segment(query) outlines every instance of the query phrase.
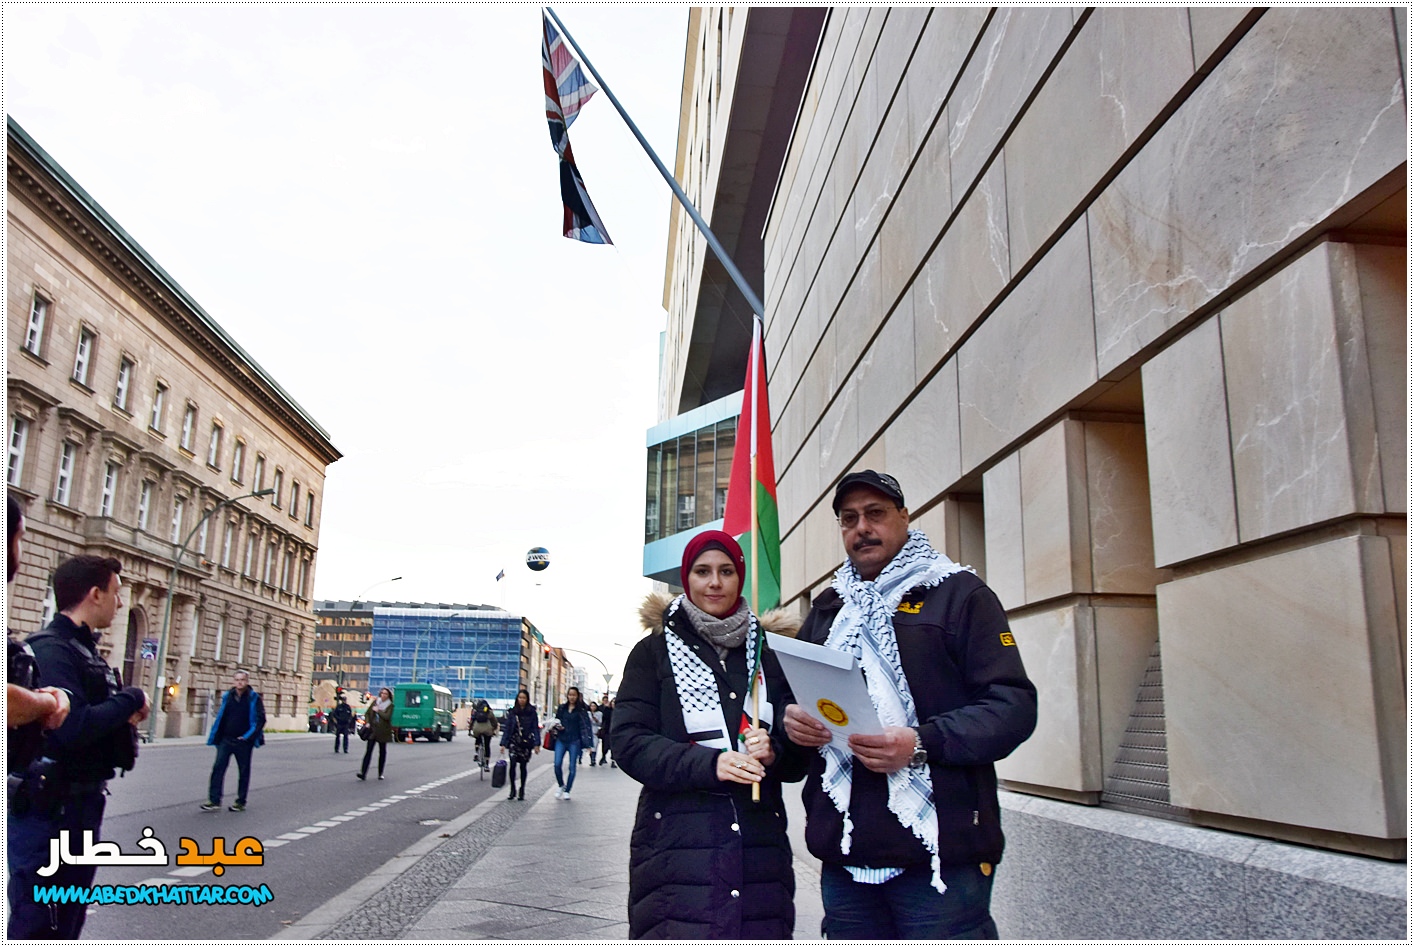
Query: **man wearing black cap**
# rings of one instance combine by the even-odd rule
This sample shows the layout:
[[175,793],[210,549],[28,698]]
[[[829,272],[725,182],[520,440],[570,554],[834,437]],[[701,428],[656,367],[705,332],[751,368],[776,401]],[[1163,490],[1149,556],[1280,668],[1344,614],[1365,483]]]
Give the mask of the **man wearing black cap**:
[[850,653],[859,660],[884,733],[851,736],[845,747],[805,708],[791,702],[784,711],[785,732],[797,747],[817,749],[804,790],[807,847],[822,863],[821,885],[825,935],[831,939],[996,939],[999,934],[990,913],[991,882],[1003,848],[994,762],[1007,756],[1031,734],[1036,722],[1036,690],[1028,679],[998,598],[973,572],[933,550],[923,532],[911,529],[900,483],[888,475],[865,469],[846,475],[837,486],[833,502],[847,557],[830,588],[817,598],[797,638]]

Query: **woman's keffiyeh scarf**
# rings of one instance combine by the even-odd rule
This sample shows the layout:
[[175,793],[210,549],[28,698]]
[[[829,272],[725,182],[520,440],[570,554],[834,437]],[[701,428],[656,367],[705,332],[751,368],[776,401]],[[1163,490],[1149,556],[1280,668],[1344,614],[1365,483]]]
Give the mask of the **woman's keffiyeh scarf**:
[[[682,712],[684,726],[690,741],[716,750],[735,749],[738,731],[729,727],[722,707],[715,671],[693,651],[691,646],[671,630],[664,629],[670,664]],[[749,679],[753,679],[759,669],[754,665],[758,651],[756,641],[761,632],[755,617],[749,614],[745,641]],[[773,719],[773,708],[763,695],[761,706],[761,720],[765,726]],[[668,618],[685,605],[692,604],[680,594],[669,606],[666,614]]]
[[[832,626],[825,645],[857,657],[864,671],[870,696],[883,725],[916,727],[919,723],[912,694],[904,677],[891,618],[907,593],[912,589],[935,586],[959,571],[971,571],[935,551],[922,531],[912,529],[903,548],[873,582],[863,580],[849,560],[836,572],[833,586],[844,602]],[[888,775],[888,808],[924,844],[932,857],[933,885],[940,893],[947,889],[940,877],[937,820],[929,771],[907,767]],[[853,826],[849,816],[853,755],[833,742],[819,749],[825,760],[823,787],[844,819],[841,854],[849,854]]]

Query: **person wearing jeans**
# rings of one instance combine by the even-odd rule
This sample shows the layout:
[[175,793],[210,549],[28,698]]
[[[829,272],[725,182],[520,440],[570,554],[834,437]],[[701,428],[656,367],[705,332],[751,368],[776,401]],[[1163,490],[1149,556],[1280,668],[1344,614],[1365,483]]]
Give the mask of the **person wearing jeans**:
[[237,761],[238,773],[236,797],[230,811],[245,811],[248,793],[253,748],[263,745],[264,714],[259,693],[250,687],[248,671],[238,669],[233,675],[233,686],[226,694],[210,730],[207,744],[216,746],[216,757],[210,776],[207,802],[199,807],[206,812],[220,809],[226,771],[232,756]]
[[[556,792],[556,798],[569,800],[576,773],[578,757],[584,745],[592,744],[593,730],[589,712],[580,695],[578,688],[573,686],[567,689],[567,699],[555,712],[561,727],[555,739],[554,752],[554,771],[559,788]],[[567,779],[563,771],[562,762],[567,754],[570,759]]]

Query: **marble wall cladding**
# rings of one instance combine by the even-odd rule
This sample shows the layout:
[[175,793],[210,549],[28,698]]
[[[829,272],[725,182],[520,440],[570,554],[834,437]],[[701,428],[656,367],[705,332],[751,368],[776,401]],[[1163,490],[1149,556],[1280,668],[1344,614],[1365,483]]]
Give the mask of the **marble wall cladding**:
[[965,193],[977,179],[1073,28],[1075,11],[1066,7],[1003,7],[995,10],[948,103],[949,146],[955,197]]
[[840,530],[829,501],[825,500],[813,507],[804,520],[805,542],[804,559],[805,581],[813,586],[828,579],[844,560],[845,556]]
[[1407,273],[1407,250],[1402,247],[1339,245],[1331,247],[1333,253],[1350,259],[1356,271],[1359,289],[1359,311],[1364,330],[1371,383],[1385,510],[1392,513],[1407,513],[1408,501],[1407,465],[1408,461],[1408,387],[1404,354],[1408,346]]
[[1237,545],[1237,522],[1219,320],[1210,318],[1145,363],[1142,374],[1155,562],[1162,567]]
[[1026,600],[1025,552],[1023,541],[1023,518],[1020,452],[1013,452],[1000,460],[984,474],[985,528],[985,544],[988,584],[997,595],[1004,608],[1011,609],[1024,605]]
[[1089,211],[1100,375],[1108,374],[1242,277],[1264,265],[1305,232],[1405,161],[1405,92],[1387,10],[1302,7],[1272,9],[1261,18],[1092,205]]
[[1359,289],[1350,253],[1323,243],[1235,302],[1220,315],[1240,538],[1248,542],[1351,513],[1383,511],[1383,499],[1366,344],[1358,311]]
[[1097,381],[1090,271],[1083,218],[1055,245],[959,350],[959,393],[964,471],[974,469]]
[[877,124],[877,136],[869,150],[849,205],[852,212],[851,221],[855,231],[856,246],[866,246],[874,237],[896,195],[913,156],[910,146],[910,120],[904,100],[896,100],[888,110],[881,124]]
[[805,591],[806,552],[804,548],[805,532],[804,528],[799,528],[782,536],[781,547],[781,602],[787,602]]
[[935,548],[957,562],[973,569],[985,582],[985,529],[983,505],[979,498],[969,495],[949,495],[927,513],[912,522],[924,530]]
[[1354,536],[1331,541],[1159,585],[1158,602],[1162,639],[1171,795],[1173,804],[1198,810],[1379,838],[1402,838],[1406,816],[1404,795],[1405,699],[1394,604],[1388,549],[1382,537]]
[[1097,700],[1101,739],[1101,759],[1107,773],[1117,756],[1120,741],[1128,725],[1153,646],[1158,637],[1158,615],[1154,605],[1101,605],[1093,607],[1096,647]]
[[859,451],[862,444],[858,421],[858,390],[852,379],[847,382],[821,419],[819,430],[821,482],[827,484],[832,483],[855,465],[852,460]]
[[870,441],[884,428],[884,421],[901,406],[914,389],[914,324],[911,299],[905,297],[890,315],[866,350],[855,370],[859,393],[859,421],[861,436],[865,442]]
[[[905,77],[905,85],[910,113],[918,119],[915,130],[919,137],[928,132],[928,126],[938,115],[990,13],[988,8],[939,6],[932,9]],[[945,121],[939,123],[945,134],[947,125]]]
[[1090,421],[1084,424],[1085,481],[1089,522],[1087,551],[1091,560],[1094,592],[1104,594],[1133,594],[1152,595],[1162,573],[1154,566],[1154,544],[1144,426],[1140,423]]
[[960,477],[960,464],[955,363],[950,362],[914,395],[913,399],[883,431],[882,441],[886,457],[886,470],[899,480],[912,507],[937,496]]
[[1038,684],[1038,724],[1032,736],[1008,757],[995,765],[1000,778],[1079,792],[1101,791],[1103,784],[1095,659],[1095,640],[1091,608],[1069,605],[1010,619],[1010,625],[1029,677]]
[[887,306],[909,282],[952,212],[945,130],[940,124],[925,140],[913,166],[898,192],[898,199],[879,231],[879,241],[883,270],[882,296]]
[[[1391,521],[1387,536],[1391,559],[1392,576],[1394,585],[1397,626],[1402,629],[1408,627],[1408,551],[1407,524],[1403,521],[1396,522]],[[1400,654],[1400,666],[1407,669],[1407,639],[1403,636],[1399,636]]]
[[[1000,162],[993,165],[969,197],[911,285],[918,351],[916,359],[920,374],[928,372],[950,354],[985,309],[1007,285],[1011,275],[1006,208],[1005,171]],[[940,125],[933,135],[941,141],[944,132]]]
[[1201,67],[1231,35],[1252,12],[1254,8],[1241,6],[1205,6],[1188,7],[1186,12],[1189,19],[1192,38],[1192,55],[1195,66]]
[[843,381],[848,379],[855,363],[862,355],[870,338],[883,320],[879,247],[875,243],[858,262],[853,280],[846,290],[833,322],[836,338],[836,363],[835,376]]
[[1061,225],[1163,109],[1193,72],[1187,11],[1180,7],[1101,7],[1091,14],[1005,145],[1009,238],[1013,259],[1019,264],[1030,259]]
[[1020,448],[1020,485],[1026,603],[1033,603],[1061,596],[1090,591],[1092,587],[1086,481],[1085,438],[1081,422],[1064,420],[1037,435]]

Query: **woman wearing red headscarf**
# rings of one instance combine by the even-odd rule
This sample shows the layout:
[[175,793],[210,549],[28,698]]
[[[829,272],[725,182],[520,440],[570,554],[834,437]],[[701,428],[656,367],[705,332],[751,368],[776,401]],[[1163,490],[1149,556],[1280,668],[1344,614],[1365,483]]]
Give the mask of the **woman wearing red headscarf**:
[[[629,912],[630,937],[657,939],[790,939],[794,928],[794,879],[780,783],[804,778],[804,761],[785,758],[782,721],[785,682],[773,653],[758,646],[763,629],[793,635],[800,621],[783,611],[769,612],[758,622],[741,596],[744,563],[741,548],[729,534],[713,530],[698,534],[688,543],[681,566],[682,596],[649,595],[639,612],[648,635],[632,649],[617,692],[610,741],[618,766],[643,785],[631,838]],[[758,654],[765,681],[758,728],[751,726],[750,682],[756,677]],[[760,801],[752,801],[752,785],[760,784]]]

